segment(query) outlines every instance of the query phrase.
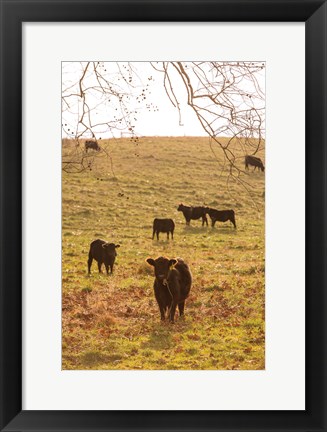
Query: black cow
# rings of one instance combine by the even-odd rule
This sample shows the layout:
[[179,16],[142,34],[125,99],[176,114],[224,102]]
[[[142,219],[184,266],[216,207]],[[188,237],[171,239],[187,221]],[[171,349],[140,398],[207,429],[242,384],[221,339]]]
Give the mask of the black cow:
[[205,222],[208,227],[208,221],[206,215],[206,207],[201,206],[199,207],[194,207],[186,206],[182,204],[180,204],[177,209],[178,211],[182,211],[186,221],[186,225],[190,225],[190,221],[192,220],[196,220],[200,218],[202,218],[202,225],[203,227]]
[[153,234],[152,239],[154,239],[156,233],[157,239],[158,241],[159,239],[159,234],[160,232],[165,233],[167,233],[167,241],[169,238],[169,233],[171,233],[171,237],[173,240],[173,234],[175,226],[173,219],[163,219],[155,218],[153,222]]
[[89,148],[90,149],[97,151],[100,151],[100,147],[96,141],[95,141],[90,140],[85,142],[85,151],[87,154]]
[[258,167],[259,170],[260,168],[263,173],[265,170],[263,163],[260,158],[253,156],[248,155],[246,156],[245,157],[245,167],[248,171],[249,167],[250,164],[250,166],[254,166],[254,170]]
[[148,258],[147,263],[153,266],[155,274],[154,289],[155,296],[160,310],[161,320],[165,320],[166,312],[168,312],[170,322],[174,322],[174,318],[177,304],[179,311],[181,317],[184,313],[185,299],[188,297],[192,283],[192,275],[188,266],[181,258],[171,259],[164,257],[160,257],[156,259]]
[[218,210],[211,208],[207,208],[207,214],[209,214],[212,223],[212,227],[214,227],[216,221],[222,222],[231,221],[233,224],[235,229],[236,227],[235,214],[234,210]]
[[107,275],[109,272],[109,266],[112,274],[113,271],[113,267],[117,254],[116,249],[120,247],[119,243],[116,245],[113,243],[108,243],[103,240],[98,239],[93,241],[90,245],[89,255],[88,260],[88,273],[91,274],[91,267],[93,259],[97,261],[99,273],[102,273],[101,268],[103,263],[106,269]]

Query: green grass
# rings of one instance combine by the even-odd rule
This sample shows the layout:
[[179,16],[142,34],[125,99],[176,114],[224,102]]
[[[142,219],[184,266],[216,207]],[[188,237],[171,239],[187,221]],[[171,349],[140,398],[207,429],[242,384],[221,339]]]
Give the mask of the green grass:
[[[111,159],[97,155],[92,170],[79,174],[63,174],[62,185],[62,260],[62,369],[265,369],[264,212],[264,175],[260,172],[241,174],[249,185],[251,195],[239,184],[228,179],[226,172],[222,173],[223,159],[216,161],[206,138],[143,138],[137,147],[126,139],[111,140],[103,143],[110,152]],[[146,258],[160,256],[183,257],[190,266],[194,280],[190,295],[186,302],[184,319],[176,318],[176,324],[162,323],[153,292],[153,268],[145,263]],[[182,213],[177,211],[177,205],[182,202],[187,205],[206,205],[221,209],[234,208],[236,215],[237,231],[229,222],[224,224],[217,222],[215,228],[201,226],[201,221],[192,221],[190,227],[186,227]],[[90,242],[97,238],[121,244],[113,275],[97,274],[97,264],[93,262],[91,277],[87,275],[87,257]],[[174,241],[166,241],[166,234],[161,234],[159,242],[152,239],[152,222],[155,217],[172,217],[176,224]],[[238,165],[243,168],[241,157]],[[235,144],[235,152],[241,154]]]

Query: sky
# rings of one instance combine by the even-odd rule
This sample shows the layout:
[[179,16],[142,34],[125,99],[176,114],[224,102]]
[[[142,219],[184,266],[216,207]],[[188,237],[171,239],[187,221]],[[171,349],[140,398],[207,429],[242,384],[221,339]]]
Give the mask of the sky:
[[[149,62],[137,62],[132,64],[133,72],[133,86],[134,97],[124,99],[131,111],[135,110],[134,133],[138,136],[208,136],[199,122],[194,111],[187,103],[187,94],[183,85],[176,85],[176,81],[171,83],[180,105],[180,113],[169,99],[163,85],[163,74],[153,69]],[[76,137],[78,119],[81,115],[82,109],[82,100],[80,96],[79,81],[83,74],[86,63],[74,62],[62,62],[62,86],[65,99],[62,105],[63,109],[62,121],[63,127],[63,137]],[[99,83],[95,79],[94,71],[90,66],[84,76],[82,85],[85,90],[87,106],[90,110],[91,122],[95,124],[116,121],[123,118],[116,115],[121,111],[116,98],[107,96],[103,97],[103,91],[93,91],[92,87],[99,87]],[[110,82],[115,84],[115,89],[123,94],[131,92],[130,88],[121,78],[122,74],[117,72],[117,64],[113,62],[100,63],[98,71]],[[97,139],[102,138],[125,136],[129,135],[128,126],[124,127],[124,119],[121,125],[121,130],[103,125],[93,129]],[[129,77],[127,63],[118,66],[125,77]],[[147,99],[137,99],[143,89]],[[90,138],[90,131],[86,130],[81,137]],[[78,133],[83,133],[83,126],[79,125]],[[83,121],[88,122],[90,117],[86,114]],[[264,80],[264,73],[259,79]]]

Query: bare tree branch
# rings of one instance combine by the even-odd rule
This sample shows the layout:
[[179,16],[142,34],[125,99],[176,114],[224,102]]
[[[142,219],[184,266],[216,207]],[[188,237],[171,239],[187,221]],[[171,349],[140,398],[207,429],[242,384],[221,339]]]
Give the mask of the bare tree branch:
[[[77,65],[67,64],[63,72],[62,108],[63,124],[63,135],[74,140],[74,145],[66,145],[63,155],[63,170],[70,172],[80,172],[90,170],[98,157],[110,157],[110,150],[103,144],[99,144],[102,137],[125,135],[137,146],[138,141],[137,122],[144,109],[154,112],[158,111],[158,107],[148,100],[154,80],[151,71],[156,75],[156,82],[161,79],[164,92],[178,114],[178,123],[182,125],[183,106],[191,107],[199,123],[210,139],[210,147],[216,160],[219,160],[217,152],[222,152],[224,162],[221,168],[221,175],[226,171],[229,183],[232,179],[250,191],[250,186],[246,180],[246,174],[240,161],[247,154],[254,155],[264,150],[265,140],[265,100],[264,77],[265,64],[261,62],[198,62],[167,61],[149,63],[149,75],[138,74],[137,63],[124,63],[84,62],[80,63],[79,77],[76,75]],[[91,154],[85,152],[84,145],[86,139],[91,139],[98,143],[102,151]],[[70,65],[74,71],[69,71]]]

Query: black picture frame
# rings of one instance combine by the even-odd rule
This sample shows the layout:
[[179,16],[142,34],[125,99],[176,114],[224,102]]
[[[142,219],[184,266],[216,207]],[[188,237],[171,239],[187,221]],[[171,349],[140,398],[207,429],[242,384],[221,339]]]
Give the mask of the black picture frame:
[[[326,317],[326,173],[326,49],[327,13],[326,1],[316,0],[204,0],[150,1],[70,0],[64,1],[28,0],[24,1],[0,0],[1,26],[1,146],[0,167],[1,201],[0,223],[1,231],[0,266],[1,288],[0,393],[0,431],[70,431],[74,430],[93,431],[178,431],[246,431],[287,431],[326,431],[327,396]],[[22,22],[85,22],[126,21],[211,22],[215,21],[228,22],[305,22],[306,78],[306,235],[306,411],[22,411],[22,59]]]

